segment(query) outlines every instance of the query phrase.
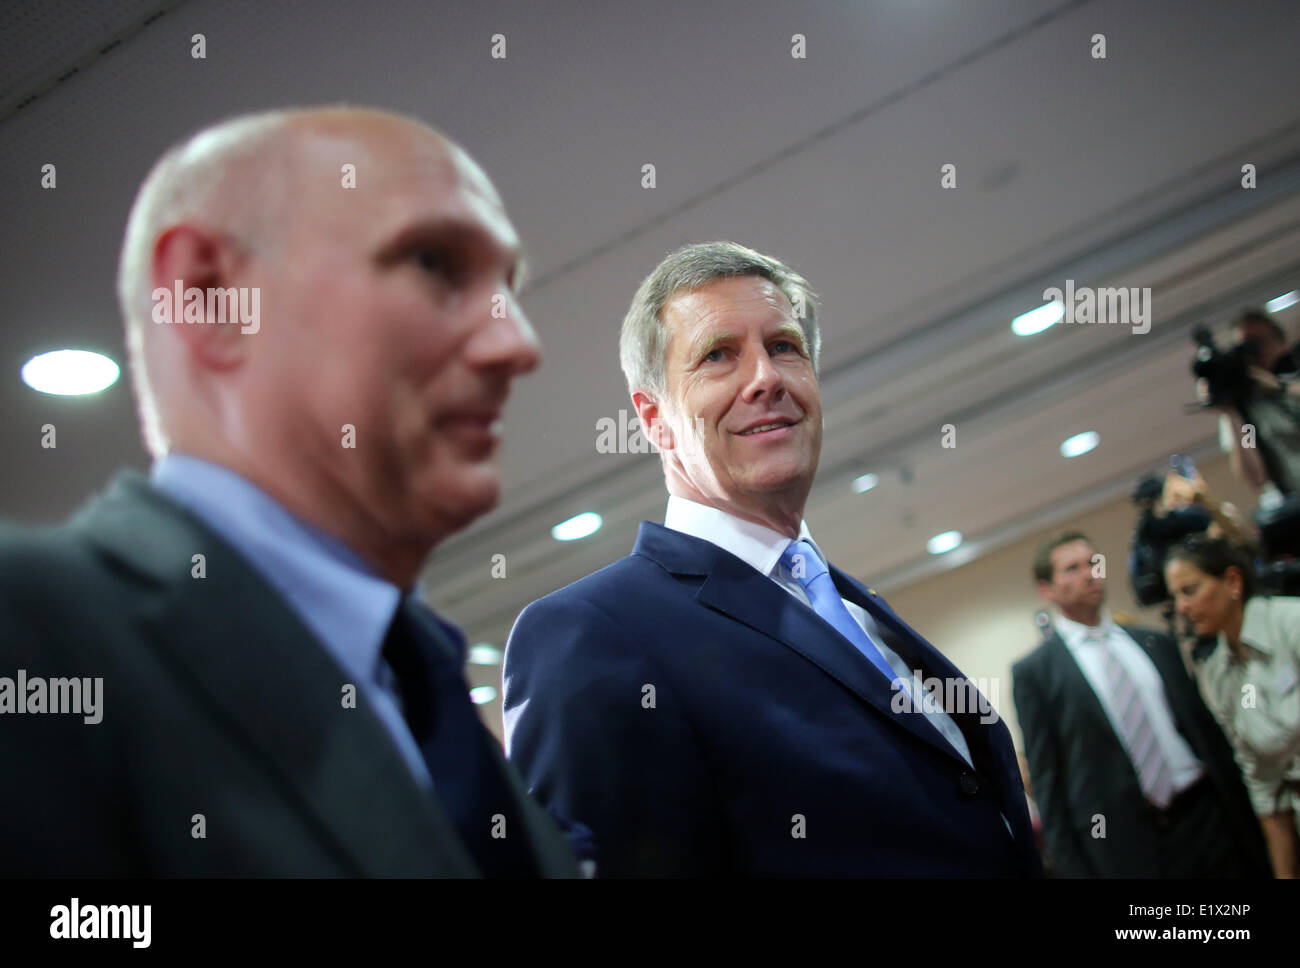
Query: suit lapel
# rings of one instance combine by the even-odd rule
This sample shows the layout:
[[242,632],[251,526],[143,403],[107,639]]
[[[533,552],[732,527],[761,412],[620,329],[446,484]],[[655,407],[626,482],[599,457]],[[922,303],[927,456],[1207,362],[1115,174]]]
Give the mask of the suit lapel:
[[[1154,633],[1137,627],[1118,626],[1136,643],[1151,660],[1165,685],[1167,693],[1171,678],[1180,677],[1175,684],[1179,685],[1185,682],[1190,685],[1195,685],[1184,664],[1175,644],[1170,643],[1171,648],[1162,648],[1162,643],[1167,642],[1165,638]],[[1171,703],[1174,697],[1169,696]],[[1175,690],[1181,694],[1183,690]]]
[[1048,644],[1053,664],[1061,677],[1065,690],[1074,694],[1081,706],[1094,721],[1094,728],[1097,735],[1106,736],[1127,759],[1127,754],[1098,695],[1059,633],[1054,633]]
[[[195,518],[147,485],[137,474],[117,479],[111,491],[76,522],[114,563],[144,586],[134,618],[144,639],[208,711],[281,785],[287,802],[299,811],[327,845],[361,875],[436,872],[453,876],[472,876],[477,870],[441,806],[418,786],[389,736],[358,688],[356,708],[343,709],[342,695],[349,678],[248,561]],[[206,578],[191,578],[191,556],[202,552],[206,559]]]
[[[982,722],[979,709],[986,708],[995,713],[994,707],[971,683],[965,710],[961,712],[948,711],[965,736],[976,764],[988,764],[986,771],[997,784],[1000,798],[1009,819],[1023,831],[1030,831],[1027,805],[1025,804],[1018,763],[1014,759],[1014,744],[1008,728],[1000,715],[988,723]],[[864,608],[880,625],[893,634],[900,645],[913,650],[913,655],[900,654],[925,673],[946,680],[969,682],[968,678],[935,647],[902,620],[885,601],[855,579],[831,566],[840,595]]]
[[1091,684],[1058,631],[1054,633],[1047,641],[1052,666],[1056,668],[1067,690],[1075,693],[1083,704],[1096,716],[1100,716],[1109,729],[1109,722],[1104,709]]
[[[647,557],[677,576],[704,578],[695,600],[703,605],[776,640],[827,673],[894,725],[966,768],[965,760],[923,715],[901,715],[892,711],[893,690],[870,662],[813,611],[736,557],[704,540],[674,532],[659,525],[642,522],[634,553]],[[1030,870],[1038,865],[1030,821],[1010,733],[1000,716],[988,729],[967,729],[963,734],[975,737],[972,757],[987,754],[984,761],[991,764],[1002,809],[1012,826],[1012,838]],[[930,676],[966,678],[937,650],[897,617],[887,605],[855,580],[831,566],[832,576],[843,597],[858,603],[910,648],[921,669]]]
[[939,651],[909,626],[880,598],[855,579],[832,566],[831,571],[841,596],[857,604],[870,614],[878,624],[882,626],[916,654],[903,656],[926,673],[940,678],[965,679],[962,673]]
[[877,669],[821,617],[740,559],[709,542],[643,522],[635,552],[648,556],[677,575],[701,575],[705,579],[695,598],[701,604],[774,639],[823,670],[892,723],[947,756],[964,763],[948,741],[921,715],[899,715],[892,707],[896,693]]

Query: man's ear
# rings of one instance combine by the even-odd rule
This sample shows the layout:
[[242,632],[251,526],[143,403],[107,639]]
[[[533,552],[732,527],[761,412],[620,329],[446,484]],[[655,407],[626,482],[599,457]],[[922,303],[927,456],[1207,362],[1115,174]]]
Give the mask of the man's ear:
[[632,400],[642,427],[642,431],[645,437],[662,451],[671,450],[676,446],[671,428],[663,418],[658,403],[644,391],[638,390],[632,393]]
[[[233,370],[243,361],[248,349],[247,341],[241,338],[247,326],[241,325],[240,308],[249,305],[242,291],[235,288],[242,256],[233,238],[201,226],[186,223],[171,227],[157,238],[153,251],[151,273],[153,302],[152,317],[154,325],[165,325],[184,341],[192,358],[203,368],[218,370]],[[224,291],[210,298],[208,294],[217,289]],[[260,299],[250,304],[259,309]]]

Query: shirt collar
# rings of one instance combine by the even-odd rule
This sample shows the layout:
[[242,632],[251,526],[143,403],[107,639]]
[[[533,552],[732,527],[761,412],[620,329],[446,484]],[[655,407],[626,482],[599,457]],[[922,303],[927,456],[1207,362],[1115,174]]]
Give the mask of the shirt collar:
[[1053,623],[1058,633],[1069,649],[1073,651],[1090,642],[1104,636],[1108,637],[1114,627],[1114,623],[1108,610],[1102,609],[1098,626],[1089,626],[1075,621],[1068,618],[1058,610],[1053,609]]
[[[665,514],[664,527],[708,541],[739,558],[764,575],[771,575],[792,539],[770,528],[735,516],[728,512],[675,495],[670,495]],[[825,557],[815,543],[805,521],[801,520],[798,540],[807,541],[825,561]]]
[[153,485],[197,515],[244,556],[287,601],[290,607],[344,668],[354,676],[368,680],[374,677],[384,639],[403,591],[381,578],[342,542],[291,514],[270,496],[236,472],[202,459],[171,453],[153,464],[150,475]]
[[[1268,620],[1271,601],[1268,596],[1255,596],[1247,600],[1243,613],[1243,619],[1240,634],[1240,641],[1252,649],[1269,656],[1273,654],[1273,646],[1269,639]],[[1231,653],[1225,635],[1220,632],[1218,636],[1219,644],[1217,650],[1231,658]]]

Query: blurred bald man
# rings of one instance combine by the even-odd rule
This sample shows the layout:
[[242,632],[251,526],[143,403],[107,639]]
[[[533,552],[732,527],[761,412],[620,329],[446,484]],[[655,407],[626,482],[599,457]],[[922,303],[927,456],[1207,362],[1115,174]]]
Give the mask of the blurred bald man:
[[474,711],[463,676],[464,639],[421,602],[415,585],[423,562],[437,543],[497,504],[499,424],[512,380],[539,365],[538,342],[516,300],[520,243],[490,180],[465,152],[421,123],[377,111],[322,108],[241,117],[201,132],[165,154],[145,180],[129,217],[119,268],[119,295],[142,426],[154,462],[149,478],[124,473],[68,525],[52,533],[6,531],[0,539],[0,757],[7,792],[0,800],[0,875],[565,876],[574,862],[553,822],[533,804]]

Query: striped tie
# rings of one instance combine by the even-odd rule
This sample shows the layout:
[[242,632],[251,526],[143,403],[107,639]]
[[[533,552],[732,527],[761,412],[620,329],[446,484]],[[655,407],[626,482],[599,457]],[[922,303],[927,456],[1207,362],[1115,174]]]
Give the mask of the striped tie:
[[1173,777],[1165,756],[1160,746],[1135,682],[1114,649],[1111,635],[1102,626],[1089,630],[1089,639],[1102,645],[1104,660],[1104,673],[1119,726],[1120,737],[1133,763],[1143,794],[1154,804],[1163,810],[1173,798]]

